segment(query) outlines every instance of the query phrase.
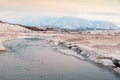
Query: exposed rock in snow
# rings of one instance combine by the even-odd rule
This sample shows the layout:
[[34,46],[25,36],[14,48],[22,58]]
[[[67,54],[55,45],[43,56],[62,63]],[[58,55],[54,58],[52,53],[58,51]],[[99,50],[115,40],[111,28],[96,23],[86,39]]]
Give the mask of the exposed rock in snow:
[[69,49],[63,49],[59,48],[58,51],[65,54],[72,56],[74,56],[80,59],[84,60],[84,57],[80,56],[82,55],[76,54],[78,53],[74,51]]
[[120,60],[118,59],[113,59],[113,63],[114,63],[116,67],[120,67]]

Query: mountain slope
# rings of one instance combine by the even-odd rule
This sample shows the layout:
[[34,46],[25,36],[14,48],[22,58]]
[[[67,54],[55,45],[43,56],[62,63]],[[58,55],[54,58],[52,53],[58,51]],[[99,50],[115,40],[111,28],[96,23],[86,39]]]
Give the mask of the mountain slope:
[[96,21],[83,19],[71,17],[43,17],[37,18],[25,17],[25,18],[14,21],[15,23],[20,24],[31,26],[40,26],[44,27],[57,28],[63,29],[76,30],[105,30],[103,29],[108,30],[114,30],[119,29],[116,25],[108,21]]

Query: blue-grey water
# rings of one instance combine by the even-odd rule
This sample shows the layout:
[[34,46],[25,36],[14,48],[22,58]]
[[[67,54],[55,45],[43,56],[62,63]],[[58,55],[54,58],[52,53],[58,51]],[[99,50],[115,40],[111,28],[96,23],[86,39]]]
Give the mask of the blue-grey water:
[[106,69],[103,69],[92,64],[88,62],[80,60],[74,57],[65,55],[55,51],[54,48],[54,46],[50,46],[44,39],[44,37],[36,36],[34,37],[21,39],[17,39],[10,41],[5,42],[5,47],[9,50],[5,53],[0,55],[0,80],[120,80],[117,76],[110,72]]

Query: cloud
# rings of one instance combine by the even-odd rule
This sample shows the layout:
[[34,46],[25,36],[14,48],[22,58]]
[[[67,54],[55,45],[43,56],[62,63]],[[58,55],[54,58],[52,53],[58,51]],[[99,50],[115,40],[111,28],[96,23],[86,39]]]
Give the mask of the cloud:
[[58,9],[59,10],[67,11],[66,10],[70,11],[71,9],[71,11],[75,9],[82,9],[88,11],[96,11],[94,10],[99,11],[99,10],[102,11],[110,11],[108,12],[112,11],[116,11],[120,12],[120,1],[118,0],[0,0],[0,7],[10,8],[17,9],[35,10],[42,9],[49,10],[49,9],[53,10],[53,11]]
[[[94,14],[92,13],[99,15],[103,14],[106,15],[108,14],[108,15],[115,15],[119,13],[120,13],[120,0],[0,0],[0,11],[8,11],[19,12],[23,13],[27,15],[29,14],[45,16],[51,16],[49,15],[54,16],[54,15],[57,16],[61,16],[59,15],[63,16],[68,15],[72,16],[79,15],[83,13],[89,13],[87,14],[91,13]],[[109,14],[107,13],[111,13]],[[113,14],[114,13],[116,14]]]

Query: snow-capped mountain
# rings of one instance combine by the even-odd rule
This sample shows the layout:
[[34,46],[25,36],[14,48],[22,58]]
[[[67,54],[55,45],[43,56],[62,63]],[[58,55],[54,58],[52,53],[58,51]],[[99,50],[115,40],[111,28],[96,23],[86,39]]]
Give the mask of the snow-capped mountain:
[[57,28],[65,29],[74,30],[105,30],[103,29],[107,30],[105,29],[109,30],[114,29],[119,29],[116,25],[108,21],[96,21],[83,19],[79,18],[71,17],[43,17],[37,18],[39,17],[35,18],[27,17],[23,19],[21,19],[14,21],[15,23],[20,24],[31,26],[40,26],[44,27]]

